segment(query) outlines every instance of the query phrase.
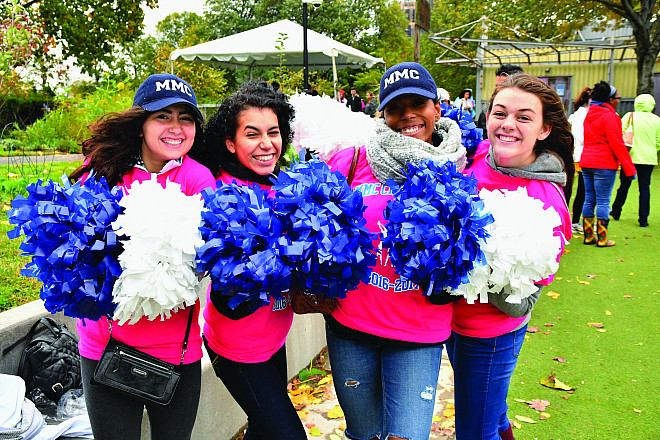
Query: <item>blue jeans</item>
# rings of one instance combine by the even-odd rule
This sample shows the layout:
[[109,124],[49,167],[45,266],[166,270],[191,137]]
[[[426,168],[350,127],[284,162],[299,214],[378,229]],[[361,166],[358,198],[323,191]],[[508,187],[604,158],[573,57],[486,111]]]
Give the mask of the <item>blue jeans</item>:
[[362,343],[351,339],[343,338],[335,333],[326,324],[326,333],[329,355],[337,397],[345,415],[347,427],[345,433],[348,439],[364,440],[376,437],[384,439],[388,436],[395,436],[412,440],[428,440],[430,434],[443,347],[442,343],[414,348]]
[[611,194],[615,183],[617,170],[607,169],[583,168],[582,171],[585,187],[585,199],[582,212],[583,217],[587,218],[596,216],[599,220],[609,220]]
[[515,368],[524,339],[527,325],[516,331],[492,338],[481,338],[469,337],[453,333],[447,344],[448,355],[454,371],[455,405],[456,412],[455,417],[456,435],[458,439],[481,440],[500,440],[499,433],[508,429],[510,424],[507,415],[508,406],[506,402],[510,381]]
[[[639,197],[638,220],[641,223],[647,222],[650,209],[650,190],[651,176],[655,165],[635,164],[638,178]],[[628,194],[629,189],[631,185],[631,180],[621,170],[620,175],[620,185],[617,191],[615,200],[612,206],[612,212],[616,213],[620,215]]]
[[248,427],[243,440],[306,440],[306,433],[287,393],[287,373],[286,350],[284,346],[273,355],[269,360],[259,363],[248,363],[234,362],[215,353],[208,345],[205,339],[205,345],[216,375],[220,378],[232,396],[248,416]]

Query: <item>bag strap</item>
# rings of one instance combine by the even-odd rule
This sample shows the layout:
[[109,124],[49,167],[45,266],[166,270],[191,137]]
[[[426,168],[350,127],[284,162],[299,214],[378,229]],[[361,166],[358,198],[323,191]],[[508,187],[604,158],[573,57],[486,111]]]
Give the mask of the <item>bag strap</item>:
[[180,365],[183,365],[184,357],[187,350],[188,341],[194,312],[195,305],[194,303],[190,310],[186,331],[183,344],[182,347],[182,351]]
[[360,149],[356,146],[354,146],[354,152],[349,172],[347,180],[348,184],[351,185],[353,180],[354,179],[358,161],[359,153]]
[[[191,328],[192,320],[193,318],[195,305],[191,306],[187,324],[187,326],[181,352],[181,360],[179,365],[183,365],[184,356],[187,350],[188,341]],[[110,337],[112,337],[112,320],[108,319]]]

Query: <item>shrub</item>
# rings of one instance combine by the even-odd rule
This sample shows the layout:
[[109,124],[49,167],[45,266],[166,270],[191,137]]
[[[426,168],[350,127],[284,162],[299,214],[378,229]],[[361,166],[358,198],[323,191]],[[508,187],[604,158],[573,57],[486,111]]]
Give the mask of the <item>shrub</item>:
[[55,108],[43,118],[36,121],[31,125],[22,130],[14,130],[8,135],[12,140],[3,142],[3,148],[22,149],[28,151],[58,151],[70,153],[78,153],[82,150],[78,144],[89,135],[87,127],[105,113],[122,111],[131,107],[134,91],[127,88],[122,83],[106,80],[98,85],[92,92],[71,96],[64,96],[56,98]]

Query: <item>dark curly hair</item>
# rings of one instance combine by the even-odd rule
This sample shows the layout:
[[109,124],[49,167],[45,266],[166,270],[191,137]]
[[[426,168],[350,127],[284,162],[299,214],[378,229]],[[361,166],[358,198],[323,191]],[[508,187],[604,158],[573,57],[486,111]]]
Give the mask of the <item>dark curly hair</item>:
[[[69,178],[74,182],[81,178],[84,174],[94,170],[97,177],[105,177],[110,188],[122,183],[122,178],[137,162],[140,157],[141,148],[143,139],[141,136],[143,124],[152,112],[147,111],[140,107],[135,107],[119,113],[108,113],[102,116],[94,123],[88,126],[92,136],[80,142],[85,159],[84,164],[70,174]],[[195,119],[195,125],[196,129],[194,143],[187,155],[198,161],[203,152],[203,144],[202,121]]]
[[543,111],[543,125],[551,127],[551,131],[547,138],[537,141],[534,147],[534,152],[537,156],[546,151],[554,154],[562,160],[567,178],[566,190],[569,198],[575,171],[573,157],[574,144],[570,125],[567,119],[561,99],[553,89],[537,77],[524,73],[519,73],[509,77],[494,89],[488,109],[490,114],[496,96],[499,92],[507,88],[517,88],[523,91],[533,94],[539,98]]
[[206,154],[201,163],[209,168],[216,177],[220,175],[222,168],[229,163],[239,165],[235,154],[230,152],[225,144],[227,139],[234,140],[238,126],[238,117],[241,112],[251,108],[259,109],[270,108],[277,116],[282,142],[281,156],[285,151],[294,134],[292,125],[295,114],[295,108],[287,102],[284,95],[280,93],[276,93],[268,83],[261,81],[250,81],[242,86],[239,90],[224,100],[216,112],[209,120],[204,129],[204,137]]

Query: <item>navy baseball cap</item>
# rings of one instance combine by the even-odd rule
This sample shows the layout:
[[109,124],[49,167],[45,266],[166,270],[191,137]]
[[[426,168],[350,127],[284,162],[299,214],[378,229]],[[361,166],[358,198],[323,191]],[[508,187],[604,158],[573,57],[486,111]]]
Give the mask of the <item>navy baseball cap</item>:
[[193,108],[197,117],[203,121],[203,116],[197,105],[196,97],[191,86],[185,81],[172,74],[152,74],[137,89],[134,99],[133,106],[140,107],[148,111],[155,112],[174,104],[182,103],[187,104]]
[[396,65],[388,69],[382,77],[380,81],[380,103],[377,111],[382,111],[385,106],[393,99],[404,94],[414,94],[423,96],[432,99],[438,99],[436,84],[430,74],[421,64],[413,62],[405,62]]

